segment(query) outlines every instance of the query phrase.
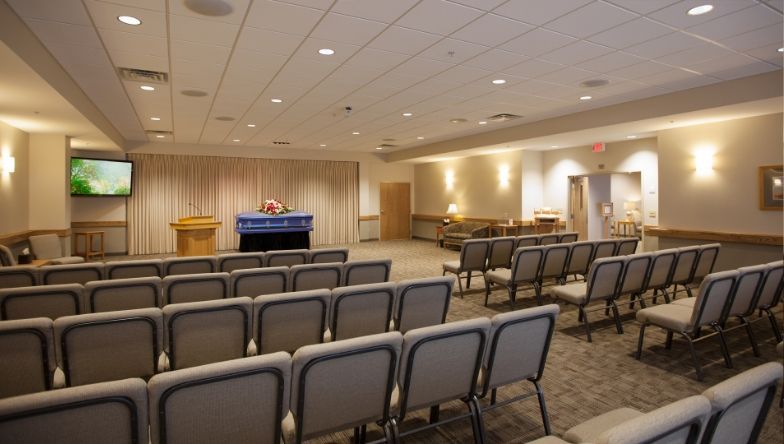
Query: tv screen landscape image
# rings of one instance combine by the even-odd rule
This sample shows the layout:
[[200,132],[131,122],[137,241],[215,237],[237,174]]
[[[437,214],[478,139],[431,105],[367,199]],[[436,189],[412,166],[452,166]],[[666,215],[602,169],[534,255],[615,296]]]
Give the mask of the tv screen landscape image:
[[71,167],[70,184],[72,196],[130,196],[132,191],[132,162],[81,158],[71,158]]

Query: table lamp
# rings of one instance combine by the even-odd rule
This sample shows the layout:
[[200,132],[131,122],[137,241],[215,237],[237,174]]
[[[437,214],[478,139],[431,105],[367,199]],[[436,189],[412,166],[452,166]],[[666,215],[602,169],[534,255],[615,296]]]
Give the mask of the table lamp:
[[[458,209],[456,204],[454,203],[450,203],[446,212],[447,215],[457,214],[458,213]],[[450,222],[450,218],[448,217],[443,220],[444,224],[444,225],[448,225]]]

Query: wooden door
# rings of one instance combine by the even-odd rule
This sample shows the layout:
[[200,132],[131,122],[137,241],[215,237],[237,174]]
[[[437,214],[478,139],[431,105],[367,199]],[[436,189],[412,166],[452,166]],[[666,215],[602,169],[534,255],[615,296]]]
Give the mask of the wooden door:
[[585,176],[571,178],[571,207],[572,229],[579,233],[578,240],[588,240],[588,204],[589,178]]
[[411,235],[410,194],[410,183],[390,183],[384,182],[380,184],[380,240],[410,239]]

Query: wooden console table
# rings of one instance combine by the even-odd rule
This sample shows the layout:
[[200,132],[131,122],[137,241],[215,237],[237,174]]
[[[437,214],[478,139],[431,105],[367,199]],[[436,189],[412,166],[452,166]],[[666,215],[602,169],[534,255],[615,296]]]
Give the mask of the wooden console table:
[[[510,235],[517,236],[519,232],[519,226],[514,224],[495,224],[490,226],[490,237],[494,237],[493,236],[494,229],[498,229],[501,233],[501,236],[505,237]],[[512,232],[514,234],[508,234]]]

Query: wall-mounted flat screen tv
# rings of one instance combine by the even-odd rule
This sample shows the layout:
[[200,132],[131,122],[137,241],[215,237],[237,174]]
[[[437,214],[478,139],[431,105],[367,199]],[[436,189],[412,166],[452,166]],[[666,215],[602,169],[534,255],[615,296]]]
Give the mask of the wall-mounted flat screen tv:
[[133,162],[127,161],[81,158],[73,157],[71,161],[70,188],[72,196],[130,196],[132,192],[132,182]]

